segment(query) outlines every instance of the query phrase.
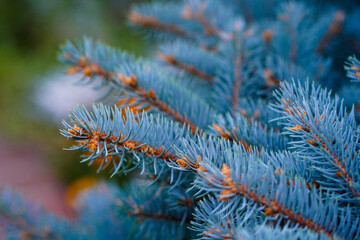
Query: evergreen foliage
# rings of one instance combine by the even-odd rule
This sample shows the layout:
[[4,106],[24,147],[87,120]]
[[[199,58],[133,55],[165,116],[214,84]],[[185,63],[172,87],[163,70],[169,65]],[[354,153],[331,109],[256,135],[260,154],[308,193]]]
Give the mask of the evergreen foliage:
[[[4,192],[1,199],[0,210],[12,220],[7,222],[9,237],[27,234],[27,239],[360,239],[360,175],[359,134],[360,92],[357,85],[360,80],[360,61],[354,56],[360,53],[359,18],[359,7],[338,2],[261,0],[249,1],[184,0],[180,1],[160,1],[135,5],[129,14],[129,23],[136,28],[144,30],[145,35],[160,42],[156,59],[150,60],[142,59],[87,38],[81,41],[66,43],[61,49],[59,60],[69,66],[68,74],[77,74],[80,83],[90,84],[97,89],[105,89],[106,94],[98,100],[104,104],[94,104],[92,111],[79,106],[72,111],[61,132],[63,136],[76,142],[72,150],[79,150],[85,153],[82,161],[89,165],[97,164],[98,171],[109,169],[112,176],[134,172],[140,176],[124,189],[114,186],[101,185],[82,196],[76,224],[49,216],[39,210],[35,213],[9,192]],[[344,47],[352,56],[345,63],[346,75],[340,67],[347,60],[341,58]]]

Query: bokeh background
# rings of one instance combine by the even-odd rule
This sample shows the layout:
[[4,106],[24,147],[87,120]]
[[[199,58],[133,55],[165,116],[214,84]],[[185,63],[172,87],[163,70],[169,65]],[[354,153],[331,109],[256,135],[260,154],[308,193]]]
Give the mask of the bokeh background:
[[[57,60],[58,49],[67,39],[72,40],[81,39],[84,35],[99,40],[141,56],[147,55],[147,49],[140,33],[129,28],[126,21],[126,15],[130,5],[140,1],[127,0],[0,0],[0,189],[11,187],[36,203],[40,203],[50,212],[66,215],[70,214],[74,198],[79,191],[109,176],[106,172],[101,175],[96,174],[96,170],[79,163],[79,152],[62,151],[71,144],[59,134],[62,119],[67,117],[68,111],[77,104],[90,105],[99,97],[99,93],[92,91],[90,87],[75,85],[75,79],[65,75],[66,70]],[[117,178],[111,181],[122,181]],[[146,42],[147,47],[152,43]]]

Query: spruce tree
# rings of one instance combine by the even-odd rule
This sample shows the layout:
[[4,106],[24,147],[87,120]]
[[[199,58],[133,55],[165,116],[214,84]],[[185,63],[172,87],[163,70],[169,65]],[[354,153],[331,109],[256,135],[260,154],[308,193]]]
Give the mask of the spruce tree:
[[78,216],[75,222],[55,217],[34,208],[15,194],[5,190],[1,197],[0,210],[8,226],[8,239],[17,239],[20,235],[26,239],[360,239],[360,161],[359,146],[360,87],[360,62],[354,55],[360,53],[360,10],[355,1],[340,1],[222,0],[184,0],[180,1],[155,1],[134,6],[128,14],[129,23],[136,29],[141,29],[147,37],[158,42],[155,56],[150,59],[143,59],[88,38],[78,41],[64,43],[58,58],[69,67],[67,73],[79,77],[79,82],[106,92],[90,110],[78,105],[70,114],[70,119],[65,121],[61,134],[75,143],[72,149],[85,152],[81,162],[97,165],[99,171],[105,170],[112,177],[133,172],[131,182],[124,187],[102,184],[82,196]]

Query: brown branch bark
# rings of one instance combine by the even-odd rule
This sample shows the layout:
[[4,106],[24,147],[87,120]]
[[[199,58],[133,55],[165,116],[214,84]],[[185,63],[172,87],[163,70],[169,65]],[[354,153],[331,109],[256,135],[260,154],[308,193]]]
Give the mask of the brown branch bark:
[[64,240],[61,236],[54,233],[49,230],[51,229],[43,229],[41,233],[37,233],[36,229],[33,228],[33,226],[29,225],[24,218],[18,217],[16,217],[4,211],[0,210],[0,219],[1,217],[5,218],[8,223],[11,222],[16,226],[22,231],[21,235],[22,239],[32,239],[47,240],[51,239],[60,240]]
[[235,75],[235,81],[233,89],[233,98],[232,103],[234,112],[237,112],[238,108],[239,97],[241,85],[242,84],[241,71],[242,60],[240,57],[236,57],[235,60],[235,67],[234,71]]
[[176,59],[175,58],[174,56],[159,52],[158,56],[163,60],[177,68],[184,70],[192,75],[208,81],[211,82],[213,82],[213,76],[210,75],[206,73],[199,69],[198,69],[191,65],[186,64]]
[[329,27],[327,31],[322,38],[319,43],[316,49],[316,52],[321,55],[324,51],[328,45],[335,35],[339,34],[342,30],[342,25],[345,19],[345,12],[341,10],[340,10],[335,13],[332,24]]
[[[122,135],[119,140],[119,137],[113,135],[109,136],[105,133],[97,131],[88,132],[87,130],[76,125],[72,127],[74,128],[68,129],[69,133],[75,136],[86,136],[87,143],[86,145],[91,152],[96,151],[98,147],[102,142],[106,142],[108,144],[114,144],[121,148],[125,148],[130,150],[134,152],[143,153],[148,156],[155,157],[161,159],[165,161],[174,161],[178,158],[176,155],[169,152],[164,152],[164,147],[156,148],[149,145],[129,139],[125,140],[127,137]],[[85,139],[81,139],[81,141],[85,141]]]
[[232,33],[224,32],[217,27],[213,25],[209,22],[207,17],[205,16],[204,12],[206,8],[207,7],[205,1],[200,7],[198,11],[194,11],[191,7],[192,6],[185,6],[184,10],[182,13],[182,18],[186,19],[187,20],[193,20],[198,22],[202,27],[205,34],[210,36],[211,35],[216,36],[220,39],[225,39],[223,38],[229,39],[233,39],[233,36],[234,37]]
[[223,180],[223,185],[229,188],[223,190],[220,195],[219,198],[220,201],[229,200],[228,194],[234,194],[241,195],[265,207],[265,215],[274,215],[279,214],[285,216],[292,222],[300,226],[305,227],[317,233],[323,232],[327,235],[331,237],[332,235],[332,231],[326,230],[326,227],[316,223],[312,220],[305,217],[298,213],[296,213],[292,210],[282,205],[274,199],[268,199],[264,196],[256,194],[254,191],[249,189],[245,186],[241,184],[235,185],[234,181],[231,178],[231,171],[229,167],[225,164],[223,164],[221,171],[225,176]]
[[150,28],[166,32],[172,33],[176,35],[182,36],[186,36],[187,34],[178,26],[174,24],[168,24],[160,22],[156,17],[152,16],[146,16],[134,11],[131,11],[128,16],[129,21],[135,25],[138,25],[145,28]]
[[74,66],[72,66],[68,69],[67,74],[72,74],[81,72],[84,76],[88,77],[99,76],[104,78],[108,81],[115,83],[117,85],[120,83],[130,91],[132,91],[138,95],[142,100],[148,102],[153,106],[157,108],[161,111],[166,113],[172,118],[178,122],[185,125],[190,127],[191,130],[194,134],[197,130],[199,128],[195,125],[188,119],[170,107],[164,102],[159,100],[153,90],[149,90],[147,91],[142,88],[138,86],[136,76],[132,76],[128,77],[121,74],[112,72],[106,71],[98,65],[82,56],[79,58],[78,63]]
[[[288,107],[289,103],[289,102],[284,99],[283,100],[283,101],[285,105],[285,112],[290,115],[295,115],[294,111],[300,114],[300,118],[298,118],[303,126],[297,125],[291,128],[290,129],[290,130],[295,131],[303,131],[311,133],[314,137],[313,139],[307,139],[306,141],[311,145],[317,147],[322,147],[331,157],[333,161],[333,162],[338,169],[336,176],[340,178],[343,178],[346,183],[348,188],[354,197],[358,199],[360,198],[360,193],[355,190],[352,186],[353,182],[352,178],[347,171],[343,163],[346,160],[340,160],[340,158],[327,147],[326,139],[324,140],[317,134],[313,131],[311,129],[304,121],[302,121],[304,118],[303,114],[305,114],[305,112],[301,113],[297,110],[293,110]],[[323,116],[321,114],[320,118],[315,120],[315,123],[322,120]],[[359,199],[356,201],[360,203]],[[331,140],[329,139],[327,141],[328,142]]]
[[167,114],[175,120],[180,123],[190,127],[191,131],[195,134],[198,128],[196,125],[195,125],[188,119],[179,113],[175,110],[171,108],[164,102],[159,100],[153,90],[149,90],[147,91],[137,85],[137,81],[135,76],[133,76],[127,77],[121,74],[117,74],[118,79],[122,81],[125,86],[128,86],[136,93],[142,98],[161,111],[166,113]]

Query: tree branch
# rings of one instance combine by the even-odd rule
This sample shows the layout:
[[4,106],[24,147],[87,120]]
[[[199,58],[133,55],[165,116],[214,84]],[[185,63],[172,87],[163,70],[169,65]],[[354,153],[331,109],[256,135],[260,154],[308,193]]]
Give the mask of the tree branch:
[[191,65],[189,65],[180,61],[174,58],[176,57],[160,52],[159,52],[158,56],[163,60],[177,68],[184,70],[192,75],[208,81],[211,82],[213,82],[213,76],[210,75],[206,73],[199,69],[198,69]]
[[125,148],[126,150],[139,153],[143,153],[147,156],[158,158],[168,162],[173,161],[178,158],[176,155],[169,152],[164,152],[164,149],[162,147],[158,148],[153,147],[145,143],[143,143],[132,140],[120,133],[120,137],[112,135],[109,135],[105,133],[97,131],[93,131],[89,132],[85,129],[78,126],[79,125],[74,125],[73,127],[67,130],[72,136],[80,137],[78,141],[87,141],[85,146],[89,148],[90,152],[96,151],[101,143],[104,142],[107,144],[112,144],[116,145],[121,148]]
[[235,82],[233,88],[233,98],[232,103],[234,112],[236,112],[238,108],[239,97],[240,93],[241,83],[242,85],[241,71],[240,69],[242,64],[242,60],[240,57],[236,57],[235,60],[235,66],[234,70],[235,76]]
[[316,223],[312,220],[306,218],[300,214],[296,213],[292,210],[288,208],[283,206],[278,202],[274,199],[268,199],[264,196],[258,195],[253,191],[246,186],[239,184],[235,185],[234,181],[231,178],[231,171],[229,167],[225,164],[223,164],[221,171],[225,176],[222,185],[227,188],[220,193],[219,200],[222,201],[228,200],[230,194],[241,195],[265,207],[265,215],[270,215],[279,214],[287,217],[291,221],[299,226],[306,227],[311,230],[317,233],[325,232],[328,236],[332,236],[332,231],[326,230],[326,228]]
[[[149,90],[147,91],[139,86],[138,85],[136,76],[132,75],[129,77],[122,75],[124,74],[106,71],[98,65],[90,60],[88,60],[82,55],[75,66],[72,66],[68,69],[67,74],[82,73],[84,76],[89,77],[98,76],[102,77],[108,81],[113,82],[116,86],[120,83],[125,87],[127,91],[131,91],[138,95],[141,101],[146,102],[164,112],[179,123],[189,126],[192,132],[196,134],[198,127],[195,125],[188,119],[179,113],[175,110],[171,108],[164,102],[159,100],[153,90]],[[65,52],[64,56],[71,59],[71,55]]]
[[329,27],[327,31],[322,38],[319,43],[316,49],[316,52],[321,55],[325,50],[328,45],[335,35],[339,34],[342,30],[342,25],[345,19],[345,12],[341,10],[340,10],[335,13],[332,24]]
[[174,24],[166,24],[159,21],[156,17],[152,16],[146,16],[134,11],[131,11],[128,16],[129,21],[135,25],[138,25],[145,28],[150,28],[166,32],[172,33],[176,35],[182,36],[186,36],[187,35],[181,28]]

